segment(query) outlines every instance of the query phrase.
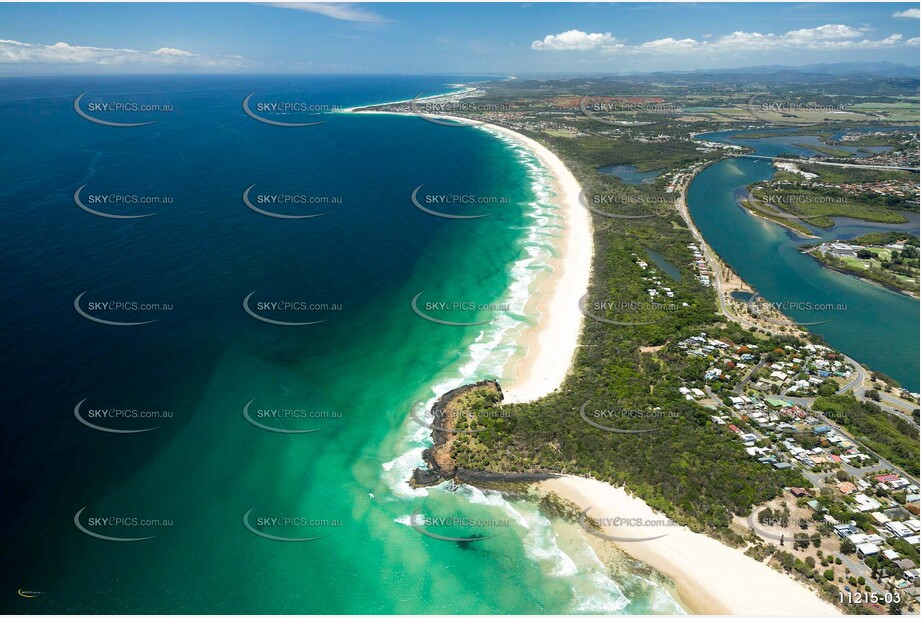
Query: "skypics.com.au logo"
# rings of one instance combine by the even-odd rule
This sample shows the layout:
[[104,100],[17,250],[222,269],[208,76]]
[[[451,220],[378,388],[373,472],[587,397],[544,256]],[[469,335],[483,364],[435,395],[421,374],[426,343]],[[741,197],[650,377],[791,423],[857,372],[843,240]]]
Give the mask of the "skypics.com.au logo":
[[150,120],[139,122],[129,122],[122,120],[111,120],[102,118],[108,115],[120,119],[136,117],[140,117],[173,112],[175,108],[170,104],[145,103],[133,100],[107,101],[88,101],[84,103],[83,99],[88,94],[84,91],[74,99],[73,108],[78,116],[92,123],[103,126],[124,128],[145,126],[157,122],[157,120]]
[[[252,92],[243,99],[242,108],[245,114],[256,121],[273,126],[291,128],[316,126],[325,123],[327,120],[307,120],[319,114],[328,114],[342,111],[341,107],[337,105],[321,103],[313,103],[297,100],[286,100],[266,102],[252,101],[256,93]],[[295,119],[303,119],[306,121],[294,122]]]

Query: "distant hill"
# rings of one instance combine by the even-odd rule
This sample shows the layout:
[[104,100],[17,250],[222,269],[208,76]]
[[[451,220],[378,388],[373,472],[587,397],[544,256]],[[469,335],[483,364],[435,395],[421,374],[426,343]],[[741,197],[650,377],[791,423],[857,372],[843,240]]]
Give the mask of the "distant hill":
[[576,74],[521,74],[518,79],[501,83],[493,82],[494,88],[522,92],[538,92],[542,91],[612,93],[632,92],[638,94],[651,92],[665,86],[695,89],[717,88],[722,91],[788,88],[792,87],[803,93],[809,92],[822,95],[887,96],[916,96],[921,82],[921,68],[888,62],[817,63],[799,66],[769,65],[748,67],[686,71]]
[[683,71],[633,72],[617,72],[582,74],[565,73],[521,75],[527,79],[545,80],[569,80],[582,78],[594,80],[606,79],[627,79],[631,81],[668,78],[691,81],[699,81],[708,79],[716,81],[738,81],[744,79],[756,79],[760,81],[790,81],[799,82],[826,81],[830,78],[870,76],[876,78],[891,78],[920,80],[921,67],[911,66],[889,62],[845,62],[843,63],[824,63],[795,66],[785,65],[762,65],[746,67],[703,69]]
[[715,69],[707,71],[694,71],[694,73],[738,73],[761,74],[789,74],[793,73],[819,75],[849,76],[870,75],[881,77],[918,78],[921,68],[888,62],[849,62],[847,63],[826,63],[797,66],[775,65],[768,65],[731,69]]

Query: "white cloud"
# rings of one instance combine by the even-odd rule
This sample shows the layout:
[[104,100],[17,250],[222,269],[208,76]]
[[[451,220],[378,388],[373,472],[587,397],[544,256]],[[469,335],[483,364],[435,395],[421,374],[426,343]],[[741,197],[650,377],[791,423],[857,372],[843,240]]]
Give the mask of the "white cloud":
[[582,51],[617,48],[623,45],[609,33],[588,33],[574,29],[555,35],[548,35],[541,41],[532,42],[532,49],[544,51]]
[[338,20],[372,23],[379,23],[388,21],[387,19],[375,13],[358,8],[354,4],[344,3],[274,2],[264,4],[279,8],[284,8],[320,14]]
[[179,49],[165,47],[151,51],[143,51],[125,48],[110,48],[74,45],[63,42],[59,42],[52,45],[32,44],[13,40],[0,40],[0,64],[90,64],[103,66],[137,64],[152,65],[178,65],[204,67],[235,67],[244,65],[241,56],[206,56]]
[[902,44],[902,35],[896,34],[880,39],[865,38],[870,29],[866,27],[856,28],[840,24],[827,24],[818,27],[793,30],[780,34],[738,31],[715,38],[704,37],[700,40],[691,38],[677,39],[670,37],[633,44],[629,44],[615,38],[609,33],[588,33],[572,30],[555,35],[548,35],[541,41],[534,41],[531,48],[540,51],[554,51],[567,50],[638,54],[676,54],[722,52],[739,52],[785,50],[808,50],[812,51],[885,48]]
[[906,18],[921,19],[921,9],[913,8],[891,14],[893,18]]

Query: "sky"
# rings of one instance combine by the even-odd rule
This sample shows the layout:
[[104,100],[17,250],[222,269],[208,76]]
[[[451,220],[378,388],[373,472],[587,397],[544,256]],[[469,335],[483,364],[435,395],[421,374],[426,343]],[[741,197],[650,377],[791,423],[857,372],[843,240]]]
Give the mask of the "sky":
[[0,4],[0,74],[263,73],[447,74],[610,73],[845,62],[886,61],[917,66],[919,61],[919,3],[371,3],[198,3]]

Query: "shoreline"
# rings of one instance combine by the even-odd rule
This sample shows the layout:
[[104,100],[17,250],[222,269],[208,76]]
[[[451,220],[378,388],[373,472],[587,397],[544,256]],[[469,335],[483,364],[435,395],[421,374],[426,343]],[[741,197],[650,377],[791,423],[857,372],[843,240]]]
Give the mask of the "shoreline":
[[687,198],[689,188],[695,177],[706,168],[725,159],[721,158],[706,164],[690,173],[687,178],[683,179],[678,187],[675,207],[694,239],[700,246],[703,254],[713,274],[713,287],[717,296],[717,309],[730,319],[741,320],[755,326],[761,326],[733,314],[729,309],[732,291],[740,290],[754,294],[755,290],[739,276],[730,271],[729,274],[734,276],[737,281],[733,283],[735,287],[731,290],[724,290],[724,279],[727,274],[728,266],[724,268],[723,263],[696,226],[690,213]]
[[[563,233],[553,241],[556,254],[547,261],[550,271],[538,274],[529,286],[529,299],[526,306],[537,315],[536,324],[526,329],[515,341],[524,351],[524,355],[516,354],[511,357],[504,373],[510,369],[515,377],[503,379],[504,403],[525,403],[539,399],[557,390],[571,370],[582,329],[584,317],[578,308],[578,299],[587,293],[594,255],[593,230],[589,212],[578,202],[582,188],[572,173],[554,153],[534,139],[502,126],[445,114],[425,114],[435,118],[444,118],[506,138],[525,148],[538,159],[548,174],[554,196],[551,200],[559,210]],[[352,113],[422,116],[414,113],[351,108]],[[403,101],[371,106],[407,103]],[[438,98],[452,95],[437,95],[429,98]]]
[[[732,292],[739,291],[756,294],[756,290],[721,259],[697,227],[691,215],[687,199],[689,188],[695,177],[706,168],[723,160],[722,158],[708,163],[690,173],[681,183],[678,189],[675,206],[695,240],[700,244],[702,252],[713,273],[713,286],[717,296],[717,309],[728,319],[749,327],[753,326],[777,334],[785,334],[778,329],[781,325],[777,324],[756,322],[740,315],[731,310]],[[791,328],[803,337],[809,333],[781,313],[782,317],[788,322],[782,328]],[[773,222],[765,217],[759,217],[743,206],[746,211],[763,220]]]
[[739,205],[751,215],[757,218],[775,223],[788,230],[801,239],[818,239],[821,237],[811,234],[807,234],[796,228],[788,222],[781,220],[772,218],[763,211],[757,212],[758,208],[743,202]]
[[901,294],[917,300],[921,299],[919,293],[899,288],[885,283],[861,276],[860,274],[832,266],[818,257],[810,250],[805,251],[800,249],[800,252],[809,255],[823,267],[835,272],[852,277],[869,284],[881,287],[889,291]]
[[554,494],[579,506],[581,510],[592,509],[589,516],[598,519],[619,517],[644,520],[654,526],[644,532],[637,533],[637,526],[601,525],[601,533],[626,538],[667,534],[660,538],[631,542],[614,542],[589,533],[584,535],[598,554],[610,553],[613,546],[671,578],[679,604],[696,614],[801,615],[840,615],[842,611],[819,597],[813,589],[719,541],[681,526],[662,526],[669,520],[640,499],[628,494],[625,489],[592,479],[572,476],[563,476],[535,484],[540,495]]
[[592,227],[589,213],[578,201],[582,188],[572,173],[552,151],[533,139],[501,126],[482,124],[477,127],[509,138],[527,149],[539,160],[550,176],[552,190],[556,194],[553,199],[562,221],[563,233],[553,242],[558,254],[547,261],[552,271],[539,274],[531,284],[529,302],[539,317],[536,324],[525,331],[518,343],[525,348],[525,355],[512,358],[515,374],[513,381],[503,388],[506,403],[524,403],[542,398],[560,387],[571,370],[582,329],[584,317],[578,309],[578,301],[588,290],[594,252]]
[[[515,372],[515,380],[503,389],[505,403],[521,403],[538,399],[558,389],[571,370],[584,319],[575,301],[587,292],[594,254],[593,233],[589,212],[579,204],[580,184],[559,158],[536,140],[501,126],[438,113],[437,118],[446,118],[508,138],[535,155],[549,174],[563,225],[563,233],[554,244],[559,254],[547,261],[552,271],[538,274],[529,287],[528,308],[534,307],[539,317],[536,325],[525,330],[516,342],[527,351],[524,356],[514,355],[509,361]],[[654,541],[616,543],[588,534],[582,535],[600,558],[618,549],[667,576],[675,585],[667,587],[675,600],[692,614],[760,614],[795,615],[812,614],[835,615],[842,613],[819,597],[817,592],[711,537],[682,528]],[[586,509],[595,507],[595,516],[620,515],[665,519],[642,500],[628,495],[625,490],[597,480],[574,477],[560,477],[531,484],[540,494],[554,493]],[[686,211],[685,221],[711,262],[719,299],[723,299],[723,267],[692,221],[686,203],[686,189],[699,169],[687,178],[675,203]],[[370,110],[354,112],[405,115],[419,115],[408,112]],[[740,580],[728,587],[723,584],[732,579]],[[751,287],[737,277],[741,288]]]
[[[337,113],[375,113],[375,110],[370,110],[366,108],[388,105],[395,105],[409,103],[413,101],[422,101],[447,97],[455,96],[459,94],[464,94],[475,91],[475,87],[469,86],[462,84],[457,84],[459,89],[441,94],[429,95],[413,99],[354,106],[337,110]],[[445,84],[449,87],[453,84]],[[380,112],[383,113],[392,113],[390,112]],[[367,110],[365,111],[357,111],[359,110]]]

